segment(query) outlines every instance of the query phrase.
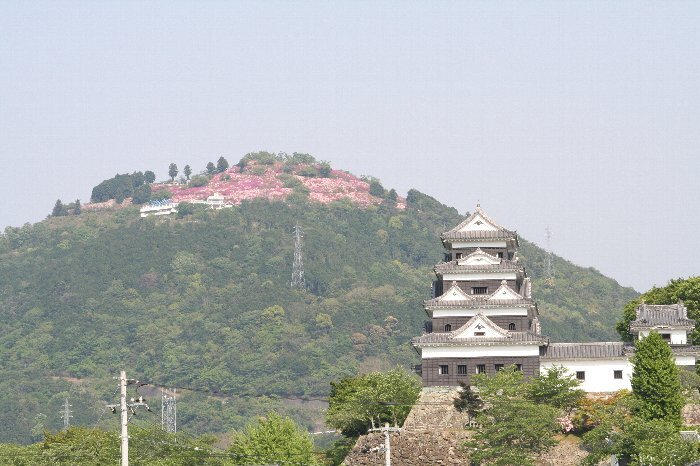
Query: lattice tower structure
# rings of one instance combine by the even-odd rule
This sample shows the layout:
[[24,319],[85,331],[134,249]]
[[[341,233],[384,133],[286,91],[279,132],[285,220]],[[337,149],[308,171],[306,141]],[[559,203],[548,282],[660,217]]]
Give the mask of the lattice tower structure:
[[161,402],[162,400],[161,419],[162,429],[169,433],[177,433],[177,418],[176,389],[174,388],[167,391],[161,388]]
[[293,268],[291,284],[291,288],[298,288],[303,290],[306,288],[304,275],[302,253],[302,248],[303,230],[297,223],[294,228],[295,239]]

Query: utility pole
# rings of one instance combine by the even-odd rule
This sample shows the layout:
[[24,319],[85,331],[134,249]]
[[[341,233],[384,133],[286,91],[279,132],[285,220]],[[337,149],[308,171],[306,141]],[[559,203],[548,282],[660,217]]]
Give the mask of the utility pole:
[[70,425],[70,418],[73,418],[72,413],[71,409],[70,409],[72,405],[69,404],[69,401],[67,397],[64,402],[64,404],[62,414],[64,429],[68,429]]
[[385,466],[391,466],[391,451],[390,436],[390,432],[400,432],[402,428],[394,427],[390,427],[389,423],[385,423],[385,427],[369,429],[369,431],[383,431],[385,438],[384,444],[385,460]]
[[304,275],[302,256],[302,244],[303,232],[300,226],[297,223],[294,228],[295,236],[294,258],[291,285],[292,288],[298,288],[302,290],[306,290]]
[[120,382],[120,402],[121,424],[121,466],[129,466],[128,447],[128,424],[127,401],[127,386],[126,371],[120,371],[119,384]]
[[121,466],[129,466],[129,440],[128,431],[129,411],[134,417],[136,414],[136,408],[141,407],[145,407],[147,411],[152,412],[152,411],[141,395],[136,398],[131,398],[131,403],[127,402],[127,385],[136,384],[136,392],[138,395],[138,388],[148,383],[141,383],[137,380],[126,378],[126,372],[122,370],[118,378],[120,391],[120,405],[110,404],[106,406],[115,414],[117,413],[117,408],[119,408],[121,430],[120,434],[121,448]]

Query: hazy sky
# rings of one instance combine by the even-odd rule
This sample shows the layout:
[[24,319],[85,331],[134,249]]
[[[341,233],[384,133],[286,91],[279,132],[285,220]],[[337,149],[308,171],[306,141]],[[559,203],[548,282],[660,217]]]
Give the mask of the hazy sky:
[[244,153],[257,150],[306,152],[356,174],[374,175],[401,194],[414,187],[465,213],[478,202],[498,221],[541,245],[546,225],[551,226],[554,252],[580,265],[589,266],[641,291],[672,278],[698,275],[700,106],[700,2],[555,2],[264,1],[114,2],[74,1],[23,2],[0,0],[0,159],[5,177],[0,185],[0,226],[41,221],[51,210],[56,199],[88,201],[92,186],[118,173],[152,169],[162,180],[171,161],[198,171],[221,155],[235,163]]

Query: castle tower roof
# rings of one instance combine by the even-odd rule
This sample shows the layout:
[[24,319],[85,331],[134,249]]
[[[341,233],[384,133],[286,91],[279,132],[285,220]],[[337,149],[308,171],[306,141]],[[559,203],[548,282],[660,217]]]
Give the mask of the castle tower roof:
[[502,240],[513,239],[517,240],[517,233],[507,229],[499,224],[485,213],[478,204],[475,211],[459,224],[450,230],[441,234],[441,239],[445,242],[458,241],[494,240],[498,239]]
[[505,345],[544,345],[548,343],[547,338],[529,331],[522,332],[508,331],[498,326],[486,316],[479,313],[456,330],[445,333],[429,333],[412,339],[412,343],[415,347],[420,348],[431,346],[482,346]]
[[505,279],[494,293],[487,295],[471,295],[462,290],[458,285],[456,281],[453,281],[449,289],[440,296],[429,300],[424,301],[424,308],[429,309],[474,308],[487,308],[508,306],[509,307],[529,307],[535,304],[534,299],[524,297],[508,286]]

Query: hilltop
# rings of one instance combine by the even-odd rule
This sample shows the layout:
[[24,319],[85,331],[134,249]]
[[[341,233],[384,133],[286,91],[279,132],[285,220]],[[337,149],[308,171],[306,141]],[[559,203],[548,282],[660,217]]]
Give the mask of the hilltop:
[[[229,168],[227,160],[220,169],[203,171],[191,178],[182,176],[177,180],[149,183],[150,196],[140,202],[128,192],[119,197],[123,189],[111,187],[115,195],[104,194],[101,186],[115,180],[106,180],[93,190],[92,203],[82,207],[88,211],[127,206],[133,203],[144,203],[151,199],[169,199],[175,203],[202,201],[213,195],[221,196],[228,205],[236,205],[255,199],[264,199],[270,201],[285,201],[294,196],[307,197],[311,201],[323,204],[346,200],[361,208],[381,205],[385,200],[389,200],[397,209],[404,209],[406,200],[393,190],[386,191],[378,180],[370,177],[358,177],[348,172],[331,168],[327,162],[318,162],[309,154],[276,155],[265,152],[248,154],[237,164]],[[136,172],[134,178],[134,192],[144,184],[145,179]],[[114,178],[127,177],[131,175],[118,175]],[[113,199],[103,200],[104,196]]]
[[[331,381],[347,375],[420,362],[407,342],[422,329],[426,318],[421,305],[429,297],[433,266],[443,258],[438,235],[463,219],[455,209],[413,189],[403,198],[371,178],[363,179],[313,163],[297,163],[289,173],[285,162],[249,163],[207,176],[206,191],[188,183],[153,183],[151,193],[167,190],[174,200],[193,201],[218,192],[237,205],[220,210],[199,209],[170,216],[139,218],[139,209],[125,198],[106,209],[85,204],[78,215],[57,215],[37,224],[8,229],[0,239],[0,348],[0,388],[6,395],[0,399],[0,441],[30,442],[42,428],[60,428],[59,408],[67,396],[73,404],[75,423],[113,428],[117,420],[105,415],[103,407],[114,391],[112,376],[121,368],[156,387],[148,395],[158,396],[158,386],[179,386],[178,426],[188,432],[218,433],[243,426],[248,419],[272,409],[291,414],[309,428],[318,427],[319,411]],[[615,323],[623,306],[638,294],[592,269],[581,268],[555,256],[556,281],[543,282],[544,251],[523,239],[520,255],[533,279],[533,291],[540,304],[543,327],[553,339],[575,341],[616,339]],[[293,227],[298,223],[304,230],[303,256],[307,289],[290,288],[294,244]]]

